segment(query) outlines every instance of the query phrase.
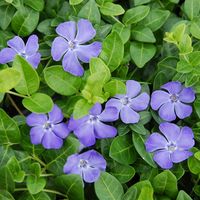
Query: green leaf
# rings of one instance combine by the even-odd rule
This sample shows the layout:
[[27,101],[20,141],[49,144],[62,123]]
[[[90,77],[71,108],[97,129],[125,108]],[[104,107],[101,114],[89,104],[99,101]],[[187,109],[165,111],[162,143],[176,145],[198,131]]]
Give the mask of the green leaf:
[[126,12],[123,17],[123,23],[126,25],[134,24],[140,21],[145,18],[148,14],[150,10],[150,7],[148,6],[139,6],[132,8],[126,11]]
[[103,15],[110,16],[115,16],[122,15],[125,11],[121,5],[112,3],[113,2],[105,2],[100,8],[100,10]]
[[44,2],[45,4],[44,0],[33,0],[35,1],[29,0],[27,0],[23,3],[26,3],[24,4],[32,8],[37,11],[41,12],[44,8]]
[[[200,173],[200,159],[199,161],[198,156],[197,157],[193,156],[191,156],[187,161],[188,167],[191,173],[192,171],[193,174],[197,174],[196,175]],[[198,153],[199,151],[198,150],[194,150],[195,155],[197,152],[197,155],[200,153]]]
[[144,67],[144,66],[148,61],[152,59],[156,52],[156,48],[153,44],[149,44],[136,42],[132,42],[130,48],[130,52],[132,60],[134,61],[137,66],[137,67],[141,68]]
[[117,94],[125,94],[126,92],[126,88],[125,84],[121,81],[115,79],[110,81],[104,85],[104,91],[109,93],[111,97],[112,96],[115,96]]
[[137,188],[132,186],[133,187],[130,187],[124,195],[122,199],[123,200],[137,200]]
[[193,50],[192,44],[192,40],[190,36],[188,34],[184,34],[186,35],[183,35],[182,39],[179,44],[178,47],[180,51],[180,54],[187,54],[192,52]]
[[73,95],[73,94],[77,93],[80,87],[81,83],[81,78],[72,75],[67,72],[64,71],[62,66],[53,66],[46,68],[44,71],[44,77],[46,82],[50,88],[59,94],[67,96]]
[[3,93],[7,92],[16,86],[19,82],[21,78],[21,74],[16,70],[11,68],[7,68],[0,71],[0,92]]
[[182,190],[180,190],[176,199],[177,200],[192,200],[192,199],[187,193]]
[[26,7],[20,7],[15,14],[12,19],[11,25],[13,30],[17,35],[25,37],[26,36],[30,35],[34,30],[37,26],[39,19],[39,12],[36,11],[30,8]]
[[134,2],[135,7],[136,6],[144,4],[151,2],[151,0],[133,0]]
[[53,102],[50,96],[47,95],[42,93],[36,93],[34,94],[30,97],[23,99],[22,102],[23,106],[30,111],[36,113],[46,113],[51,111],[53,107]]
[[46,179],[42,177],[40,177],[38,178],[37,176],[33,175],[29,175],[27,178],[26,183],[28,190],[31,194],[36,194],[42,191],[44,188],[46,184]]
[[112,144],[111,143],[110,149],[109,156],[113,159],[122,164],[129,165],[127,164],[131,164],[135,161],[136,157],[135,153],[131,139],[129,135],[122,135],[124,136],[119,136],[113,139]]
[[93,23],[98,24],[100,24],[101,20],[101,16],[97,5],[95,1],[96,0],[89,0],[81,9],[78,14],[78,17],[87,19]]
[[111,72],[118,68],[123,58],[124,52],[124,46],[122,41],[118,33],[116,32],[111,32],[113,33],[109,34],[103,42],[102,53],[101,51],[100,57],[107,65],[110,69]]
[[11,193],[13,193],[15,186],[15,184],[12,178],[12,176],[10,171],[7,167],[4,167],[0,168],[0,189],[2,190],[6,190],[10,192]]
[[192,22],[191,21],[190,32],[192,35],[193,36],[198,39],[200,39],[200,19],[198,18],[196,20],[195,18]]
[[10,158],[10,157],[14,156],[14,151],[11,149],[13,148],[11,148],[7,145],[0,145],[0,158],[1,158],[0,162],[0,166],[6,166],[7,163]]
[[115,30],[119,35],[124,44],[129,40],[131,32],[130,30],[130,26],[126,26],[120,23],[115,23],[112,28],[113,33]]
[[184,60],[180,60],[177,64],[177,68],[176,68],[178,72],[183,73],[189,73],[193,70],[193,66],[191,64]]
[[100,200],[121,200],[122,196],[124,192],[123,193],[123,188],[122,186],[117,179],[108,173],[106,172],[102,172],[99,179],[95,183],[95,190],[96,194],[99,199]]
[[50,198],[48,194],[44,192],[40,192],[40,193],[34,195],[29,193],[30,192],[25,192],[21,194],[20,195],[20,196],[18,200],[52,200],[52,198]]
[[1,29],[6,30],[9,25],[11,22],[13,16],[15,12],[15,8],[13,6],[9,5],[5,6],[1,6],[0,9],[0,16],[1,20],[0,21],[0,25]]
[[76,5],[80,4],[83,0],[69,0],[70,5]]
[[132,37],[137,41],[141,42],[154,43],[156,42],[156,40],[153,33],[150,28],[142,26],[135,26],[137,27],[133,27],[132,31],[131,34],[132,32]]
[[194,51],[196,52],[192,52],[187,55],[187,59],[188,59],[190,64],[196,68],[199,64],[200,66],[200,51]]
[[60,191],[64,194],[66,194],[66,198],[67,197],[71,200],[84,200],[84,196],[83,183],[81,177],[78,175],[72,174],[68,174],[70,175],[64,175],[58,176],[55,180],[55,184],[59,191]]
[[20,143],[20,132],[18,127],[15,121],[7,115],[7,113],[2,109],[0,109],[0,144],[18,143]]
[[112,168],[110,172],[111,174],[112,175],[116,177],[122,184],[127,182],[131,180],[135,174],[135,169],[133,167],[126,165],[116,164],[116,166]]
[[144,161],[154,168],[156,168],[157,167],[153,160],[152,155],[146,151],[145,146],[144,142],[145,143],[143,136],[142,138],[142,135],[139,134],[135,132],[133,132],[132,137],[133,142],[136,150]]
[[13,69],[17,70],[21,75],[21,79],[17,86],[16,85],[15,90],[21,94],[29,95],[34,93],[39,89],[39,85],[40,81],[37,73],[29,63],[24,59],[20,56],[17,55],[14,60],[13,65]]
[[142,26],[144,23],[146,27],[148,27],[154,32],[163,26],[163,25],[166,21],[170,15],[170,12],[167,10],[156,9],[152,9],[144,20],[140,23]]
[[153,178],[153,183],[154,191],[158,194],[164,194],[172,198],[175,198],[178,192],[177,184],[177,180],[175,176],[171,171],[167,170],[166,170],[155,176],[154,180]]
[[148,111],[143,111],[139,113],[140,115],[140,119],[139,123],[143,124],[144,125],[148,123],[148,121],[149,123],[152,117],[151,113]]
[[200,11],[200,1],[198,0],[185,0],[183,8],[184,13],[187,15],[190,20],[193,20],[193,18],[198,16]]
[[90,70],[90,72],[91,74],[96,73],[101,73],[102,75],[102,82],[105,83],[109,81],[111,77],[111,74],[109,69],[105,63],[99,58],[91,58],[89,66]]
[[0,190],[0,200],[16,200],[14,198],[8,191],[4,190]]
[[146,135],[150,132],[146,129],[145,129],[144,125],[141,123],[138,123],[130,125],[131,130],[132,130],[137,133],[141,135]]
[[194,73],[188,73],[185,81],[185,85],[186,87],[190,87],[196,84],[196,82],[197,84],[200,78],[196,73],[192,74]]

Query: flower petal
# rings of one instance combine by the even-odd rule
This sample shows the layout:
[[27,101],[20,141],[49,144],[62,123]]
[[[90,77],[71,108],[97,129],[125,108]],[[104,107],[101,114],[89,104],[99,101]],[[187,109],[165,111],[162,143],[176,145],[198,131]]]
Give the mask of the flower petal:
[[47,121],[47,116],[44,114],[39,114],[31,113],[31,114],[27,116],[26,121],[26,122],[28,125],[29,126],[35,126],[44,125]]
[[59,137],[63,139],[64,139],[68,136],[70,132],[67,125],[68,124],[62,123],[58,124],[57,124],[53,126],[53,132]]
[[179,102],[175,104],[175,111],[177,115],[180,119],[183,119],[190,116],[192,112],[192,106],[184,104],[180,102]]
[[180,135],[180,127],[175,124],[167,122],[164,122],[160,124],[159,127],[160,131],[162,132],[169,142],[171,142],[176,143],[176,142]]
[[102,47],[102,46],[101,42],[93,42],[92,44],[86,45],[79,45],[77,49],[76,50],[78,58],[83,62],[88,63],[89,63],[89,62],[92,57],[96,57],[100,54]]
[[27,60],[34,68],[37,68],[40,62],[41,58],[41,54],[39,53],[35,53],[37,54],[33,54],[33,55],[28,57]]
[[17,53],[16,52],[16,51],[10,48],[5,48],[1,50],[0,53],[0,64],[5,64],[10,62],[13,61]]
[[72,131],[79,127],[80,126],[88,120],[89,120],[89,115],[85,116],[79,119],[73,119],[75,118],[71,117],[68,123],[68,129]]
[[122,121],[126,124],[133,123],[137,123],[139,121],[140,117],[140,115],[132,109],[130,107],[126,106],[125,106],[121,109],[120,113],[120,117]]
[[24,41],[18,36],[16,36],[7,42],[8,46],[15,50],[16,52],[20,53],[25,52],[25,46]]
[[130,105],[132,109],[136,111],[140,111],[144,110],[148,107],[150,98],[148,94],[146,93],[141,93],[140,95],[132,99],[131,100],[131,105]]
[[169,92],[168,94],[167,92],[160,90],[156,90],[158,91],[154,91],[151,96],[151,101],[150,103],[153,110],[157,110],[164,104],[168,102],[169,102],[170,98]]
[[35,145],[40,144],[41,144],[43,136],[44,136],[45,132],[43,130],[42,126],[38,126],[31,128],[30,133],[30,135],[31,143]]
[[181,162],[187,159],[191,156],[193,155],[193,153],[189,151],[181,151],[177,150],[175,151],[171,154],[171,158],[172,162],[177,163]]
[[84,125],[78,127],[78,128],[74,130],[74,133],[78,138],[82,144],[88,147],[89,146],[91,146],[95,144],[96,140],[95,138],[93,125],[90,123],[87,123],[83,124]]
[[89,111],[91,115],[99,115],[101,112],[102,111],[102,107],[100,103],[96,103],[90,110],[91,111]]
[[187,103],[192,103],[195,99],[195,94],[192,88],[185,88],[180,92],[179,96],[179,100],[182,102]]
[[181,91],[182,87],[181,83],[177,81],[171,81],[173,82],[169,82],[160,87],[166,90],[170,93],[173,94],[177,94]]
[[68,42],[66,41],[67,40],[61,37],[56,37],[53,42],[52,45],[51,49],[51,53],[53,60],[57,61],[61,60],[61,59],[63,56],[68,50]]
[[85,170],[83,170],[83,177],[84,181],[88,183],[92,183],[98,180],[98,179],[100,175],[100,170],[96,168],[90,168],[92,167],[88,168]]
[[126,88],[127,92],[126,93],[129,98],[132,98],[136,96],[140,93],[141,89],[141,86],[139,82],[132,80],[128,80],[126,83]]
[[60,108],[55,104],[54,103],[53,110],[52,108],[51,112],[48,113],[49,119],[50,122],[54,123],[58,123],[62,121],[64,117]]
[[170,157],[170,153],[168,151],[164,150],[162,150],[155,152],[155,153],[153,157],[154,161],[162,168],[164,169],[168,169],[172,168],[173,164]]
[[74,40],[76,32],[76,22],[72,21],[68,21],[70,22],[66,22],[59,24],[57,28],[56,29],[57,34],[65,38],[69,41],[70,41]]
[[105,124],[101,122],[98,122],[94,124],[94,127],[95,137],[99,139],[110,138],[115,137],[117,133],[117,129],[115,127],[108,125]]
[[78,60],[77,56],[74,52],[69,50],[65,55],[63,59],[62,64],[64,68],[64,70],[70,73],[75,76],[82,76],[84,74],[84,70],[79,61]]
[[122,106],[122,104],[120,100],[118,99],[112,98],[108,101],[107,102],[105,106],[106,108],[109,107],[115,107],[118,111],[119,112],[121,110]]
[[176,119],[176,117],[174,109],[174,104],[170,102],[164,104],[160,107],[159,111],[159,115],[163,120],[168,121],[172,121]]
[[117,109],[118,108],[112,107],[108,107],[106,108],[105,108],[103,112],[99,115],[99,120],[105,122],[111,122],[116,121],[119,117],[119,113]]
[[75,40],[78,41],[79,44],[82,44],[89,41],[89,40],[93,39],[96,34],[96,30],[93,27],[91,22],[85,19],[81,19],[78,21],[77,28],[78,26],[77,31],[78,29],[77,34]]
[[63,144],[63,140],[59,137],[58,137],[51,131],[46,131],[44,136],[42,140],[42,146],[43,144],[44,148],[49,149],[59,149],[61,148]]
[[177,140],[177,144],[178,148],[182,148],[181,149],[187,150],[193,147],[195,143],[194,139],[194,135],[192,129],[186,126],[184,126],[181,130],[179,138]]
[[161,134],[157,133],[152,133],[147,139],[145,143],[146,149],[148,152],[152,152],[156,150],[164,149],[166,146],[168,142],[167,141]]
[[36,53],[38,50],[39,49],[38,38],[36,35],[32,35],[28,38],[25,49],[26,55],[30,55],[29,56]]

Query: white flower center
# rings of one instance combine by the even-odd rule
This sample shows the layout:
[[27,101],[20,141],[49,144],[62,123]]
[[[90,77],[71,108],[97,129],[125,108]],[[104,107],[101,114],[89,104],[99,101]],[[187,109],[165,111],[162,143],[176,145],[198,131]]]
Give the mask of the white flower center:
[[90,115],[89,122],[91,123],[95,123],[99,121],[99,119],[97,115]]
[[177,148],[178,147],[174,144],[172,143],[168,145],[167,148],[170,153],[174,152]]
[[53,124],[52,124],[48,121],[43,125],[43,129],[46,130],[51,130],[53,128]]
[[26,59],[27,57],[26,53],[25,52],[21,52],[19,55]]
[[170,97],[170,100],[173,102],[177,102],[179,98],[178,95],[174,94],[173,93]]
[[79,163],[79,167],[82,168],[87,168],[88,166],[88,161],[83,159],[80,159]]
[[76,45],[76,43],[72,41],[69,41],[68,43],[69,47],[71,50],[75,49]]
[[121,102],[124,106],[129,104],[131,101],[129,97],[125,97],[120,100]]

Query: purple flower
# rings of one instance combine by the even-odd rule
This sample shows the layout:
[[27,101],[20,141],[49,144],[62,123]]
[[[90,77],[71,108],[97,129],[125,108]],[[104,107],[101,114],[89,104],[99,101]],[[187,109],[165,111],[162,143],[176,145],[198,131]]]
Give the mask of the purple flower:
[[177,115],[180,119],[183,119],[191,115],[192,111],[192,106],[186,104],[191,103],[195,100],[195,94],[192,88],[186,88],[182,86],[180,82],[169,82],[160,87],[165,90],[157,90],[152,93],[151,100],[151,106],[153,110],[159,110],[159,115],[163,120],[167,121],[171,121],[175,120]]
[[80,175],[85,182],[91,183],[97,181],[100,175],[101,170],[102,171],[105,171],[106,167],[106,162],[102,155],[97,152],[94,150],[90,150],[81,154],[74,154],[68,157],[66,164],[64,166],[64,173],[71,174],[76,174]]
[[0,63],[3,64],[13,61],[16,55],[19,55],[26,59],[34,68],[37,68],[39,63],[40,63],[41,55],[38,51],[39,47],[38,41],[38,37],[35,35],[33,35],[28,38],[26,45],[25,44],[23,40],[18,36],[16,36],[7,42],[8,48],[5,48],[0,51]]
[[166,122],[160,124],[159,128],[163,135],[162,135],[158,133],[152,133],[147,140],[145,144],[146,146],[146,150],[149,152],[154,152],[154,156],[153,158],[157,164],[161,167],[165,169],[170,169],[173,165],[173,163],[177,163],[181,162],[185,160],[192,155],[192,152],[188,151],[188,150],[194,146],[194,136],[191,128],[185,126],[181,128],[178,126],[172,123]]
[[95,144],[96,140],[97,137],[97,139],[110,138],[115,137],[117,133],[117,129],[109,125],[107,125],[101,122],[111,122],[117,120],[117,109],[112,107],[105,109],[102,113],[102,107],[100,103],[96,103],[92,108],[90,111],[89,115],[87,115],[81,118],[76,120],[72,117],[69,121],[68,128],[73,131],[83,145],[87,146],[91,146]]
[[70,131],[69,130],[66,123],[62,122],[63,118],[64,118],[60,108],[56,105],[55,104],[52,110],[52,111],[47,114],[49,115],[43,114],[37,114],[33,113],[28,116],[27,115],[26,123],[30,126],[32,127],[30,131],[31,143],[37,145],[37,144],[41,144],[47,149],[58,149],[62,147],[63,143],[63,139],[67,137]]
[[84,45],[83,44],[91,40],[96,34],[96,32],[92,25],[89,21],[84,19],[80,19],[77,24],[73,21],[65,22],[60,24],[56,29],[56,31],[59,36],[55,38],[52,44],[52,46],[51,53],[54,60],[57,61],[61,60],[63,56],[62,64],[64,69],[64,70],[76,76],[81,76],[84,74],[84,70],[79,61],[80,60],[85,63],[89,63],[89,62],[92,57],[96,57],[100,54],[102,46],[100,42],[93,42],[92,44]]
[[116,107],[118,111],[118,116],[120,113],[120,117],[122,121],[126,124],[132,123],[136,123],[139,121],[140,117],[140,115],[136,112],[144,110],[148,107],[149,101],[149,95],[146,93],[140,93],[141,89],[141,85],[136,81],[132,80],[128,80],[126,83],[126,89],[127,91],[125,95],[119,94],[121,95],[116,95],[115,97],[110,99],[106,104],[106,108],[111,107]]

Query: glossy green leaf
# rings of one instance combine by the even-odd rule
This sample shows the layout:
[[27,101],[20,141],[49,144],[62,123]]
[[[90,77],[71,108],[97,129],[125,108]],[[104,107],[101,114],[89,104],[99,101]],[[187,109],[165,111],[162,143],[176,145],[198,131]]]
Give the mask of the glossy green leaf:
[[59,94],[67,96],[73,95],[73,94],[77,93],[80,87],[81,83],[81,78],[79,77],[74,76],[63,70],[62,66],[53,66],[46,68],[44,71],[44,77],[46,82],[50,88]]
[[113,139],[112,144],[111,143],[110,149],[109,156],[113,159],[122,164],[129,165],[127,164],[131,164],[135,161],[136,157],[135,152],[133,146],[133,142],[132,144],[131,137],[128,135],[122,135],[124,136],[119,136]]
[[7,68],[0,71],[0,92],[4,93],[7,92],[16,86],[19,82],[21,78],[21,74],[16,70],[11,68]]
[[34,9],[35,10],[40,12],[41,11],[44,9],[44,2],[45,4],[44,0],[33,0],[35,1],[29,0],[27,0],[23,3],[26,3],[24,4]]
[[46,113],[51,111],[53,107],[53,102],[50,96],[47,95],[42,93],[36,93],[34,94],[30,97],[23,99],[22,103],[25,108],[32,112],[37,113]]
[[184,12],[188,17],[190,20],[193,20],[193,18],[198,16],[200,12],[200,1],[198,0],[185,0],[183,8]]
[[137,66],[137,67],[141,68],[144,67],[144,66],[148,61],[152,59],[156,52],[156,48],[153,44],[149,44],[136,42],[132,42],[130,48],[130,52],[132,60],[134,61]]
[[101,51],[100,57],[106,64],[110,69],[111,72],[118,68],[123,58],[124,52],[124,46],[122,41],[118,33],[116,32],[111,32],[113,33],[109,34],[103,42],[102,53]]
[[37,194],[34,195],[29,193],[30,192],[25,192],[21,194],[20,195],[20,196],[18,200],[51,200],[50,196],[46,193],[45,192],[41,192]]
[[115,16],[122,15],[125,11],[121,5],[115,4],[111,2],[105,2],[100,8],[100,10],[103,15],[110,16]]
[[0,190],[0,199],[3,200],[16,200],[14,198],[8,191],[4,190]]
[[123,23],[127,25],[136,23],[140,21],[145,18],[148,14],[150,10],[150,7],[148,6],[138,6],[133,8],[132,8],[126,11],[126,13],[124,15],[123,19]]
[[83,0],[69,0],[70,5],[76,5],[80,4]]
[[176,199],[177,200],[192,200],[192,199],[187,193],[182,190],[180,190]]
[[21,78],[20,81],[15,88],[15,90],[21,94],[29,95],[34,93],[39,89],[39,85],[40,81],[37,72],[33,68],[26,60],[19,56],[16,56],[13,63],[13,69],[17,70],[21,74]]
[[145,128],[143,124],[141,123],[138,123],[130,125],[131,130],[132,130],[137,133],[141,135],[145,135],[149,133],[150,132],[146,129]]
[[198,39],[200,39],[200,19],[198,18],[196,19],[191,22],[190,31],[192,35],[193,36]]
[[145,141],[143,137],[141,137],[143,136],[135,132],[133,132],[132,137],[133,142],[136,150],[144,161],[154,168],[156,168],[156,166],[155,162],[154,162],[151,154],[146,151],[145,146]]
[[95,190],[96,194],[99,199],[100,200],[121,200],[123,193],[123,188],[119,181],[114,177],[108,173],[106,172],[102,172],[99,179],[95,183]]
[[151,2],[151,0],[133,0],[134,2],[135,7],[136,6],[144,4]]

